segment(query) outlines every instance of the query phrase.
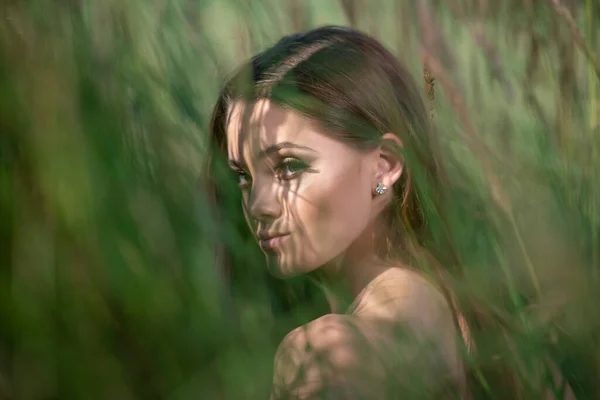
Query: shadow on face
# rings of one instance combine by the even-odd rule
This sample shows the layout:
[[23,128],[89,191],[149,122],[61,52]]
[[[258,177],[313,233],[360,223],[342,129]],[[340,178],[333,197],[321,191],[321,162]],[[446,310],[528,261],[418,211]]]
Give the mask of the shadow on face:
[[266,99],[251,104],[240,100],[232,103],[228,110],[227,139],[227,148],[230,167],[235,171],[242,194],[242,206],[248,223],[267,259],[270,271],[276,276],[287,277],[310,272],[332,261],[344,253],[368,228],[373,217],[372,206],[372,178],[376,161],[373,152],[361,151],[342,142],[320,128],[318,124],[291,110],[283,108]]

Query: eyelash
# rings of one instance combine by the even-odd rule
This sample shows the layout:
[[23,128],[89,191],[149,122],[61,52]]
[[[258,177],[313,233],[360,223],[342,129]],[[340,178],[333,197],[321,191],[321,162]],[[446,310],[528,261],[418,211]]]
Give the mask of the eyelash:
[[[292,157],[287,157],[280,161],[274,168],[275,174],[278,179],[285,180],[291,180],[296,178],[303,172],[307,170],[310,166],[304,162],[296,158]],[[234,170],[238,178],[238,183],[241,188],[247,187],[250,183],[251,179],[247,173],[241,170]],[[246,179],[248,182],[242,182],[242,179]],[[295,167],[297,168],[290,170],[290,168],[294,168]],[[287,168],[287,171],[283,170]]]
[[234,170],[238,180],[238,186],[239,184],[240,188],[244,188],[248,186],[249,184],[249,182],[247,182],[243,183],[242,180],[244,178],[250,176],[241,170]]
[[303,172],[309,168],[309,165],[300,160],[296,158],[291,157],[287,157],[277,164],[275,168],[276,174],[280,174],[283,168],[289,168],[295,166],[299,168],[289,172],[288,176],[282,176],[278,175],[277,178],[285,180],[290,180],[295,178]]

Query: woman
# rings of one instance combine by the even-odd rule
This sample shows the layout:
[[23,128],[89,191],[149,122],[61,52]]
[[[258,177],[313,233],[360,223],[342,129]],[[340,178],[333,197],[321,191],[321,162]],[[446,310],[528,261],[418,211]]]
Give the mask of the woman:
[[[457,344],[458,332],[451,307],[439,290],[420,273],[424,260],[431,260],[441,241],[430,236],[430,219],[437,219],[441,186],[428,114],[419,89],[405,68],[375,39],[353,30],[339,27],[324,27],[284,38],[273,47],[256,56],[227,83],[215,107],[211,127],[211,141],[216,150],[210,162],[210,173],[216,182],[226,163],[238,180],[246,222],[262,249],[270,272],[281,279],[307,274],[326,294],[332,312],[290,332],[281,343],[275,357],[272,399],[289,398],[437,398],[463,387],[464,374]],[[226,194],[218,184],[215,188],[219,205]]]

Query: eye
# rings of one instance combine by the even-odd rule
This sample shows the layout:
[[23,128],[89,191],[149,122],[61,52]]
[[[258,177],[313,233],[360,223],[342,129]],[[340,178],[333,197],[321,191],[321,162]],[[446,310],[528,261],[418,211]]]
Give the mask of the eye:
[[304,171],[309,168],[309,165],[302,161],[296,158],[290,157],[283,159],[280,163],[275,166],[275,170],[277,178],[285,180],[289,180],[293,179],[297,177]]
[[235,169],[234,172],[237,178],[238,184],[241,188],[245,188],[251,185],[252,180],[251,179],[250,175],[243,171],[244,170],[239,170]]

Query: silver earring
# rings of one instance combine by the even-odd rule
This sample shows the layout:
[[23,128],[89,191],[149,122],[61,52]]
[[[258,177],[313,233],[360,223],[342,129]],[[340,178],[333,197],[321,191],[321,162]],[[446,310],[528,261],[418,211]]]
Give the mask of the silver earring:
[[378,195],[383,195],[387,189],[387,185],[386,187],[382,182],[378,183],[374,191]]

